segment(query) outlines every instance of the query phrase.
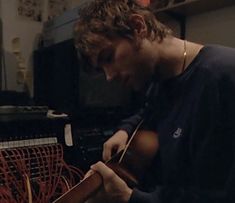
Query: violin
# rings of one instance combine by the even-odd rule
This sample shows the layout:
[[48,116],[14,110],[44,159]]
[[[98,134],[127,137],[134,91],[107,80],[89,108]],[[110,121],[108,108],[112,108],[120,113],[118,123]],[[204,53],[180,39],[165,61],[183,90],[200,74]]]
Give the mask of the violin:
[[[140,124],[139,124],[129,140],[124,150],[121,151],[115,155],[107,162],[105,164],[110,168],[121,178],[125,181],[130,188],[136,187],[139,185],[139,181],[146,171],[152,162],[159,148],[158,136],[156,132],[151,131],[147,130],[138,130]],[[94,195],[101,188],[102,184],[102,178],[99,173],[95,172],[95,173],[86,178],[72,188],[52,203],[83,203]]]

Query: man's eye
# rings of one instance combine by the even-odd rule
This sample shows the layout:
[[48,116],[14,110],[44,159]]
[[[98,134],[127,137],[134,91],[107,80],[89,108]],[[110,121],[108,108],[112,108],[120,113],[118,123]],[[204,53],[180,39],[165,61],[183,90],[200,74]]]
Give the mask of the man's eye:
[[108,64],[113,62],[114,58],[114,53],[113,49],[108,49],[101,51],[101,52],[98,57],[98,60],[97,61],[99,65],[107,64],[108,62]]

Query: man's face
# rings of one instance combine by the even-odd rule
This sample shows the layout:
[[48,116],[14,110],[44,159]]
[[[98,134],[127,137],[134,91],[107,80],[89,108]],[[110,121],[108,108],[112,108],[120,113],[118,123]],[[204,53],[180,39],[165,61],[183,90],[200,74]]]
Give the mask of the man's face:
[[96,65],[102,68],[105,74],[108,81],[114,80],[118,80],[123,84],[130,87],[134,88],[136,90],[141,90],[145,85],[150,80],[152,76],[152,72],[153,68],[151,66],[151,60],[150,62],[146,50],[145,52],[144,47],[139,48],[130,40],[123,38],[119,38],[112,41],[108,40],[104,43],[105,45],[97,51],[97,56],[93,60]]

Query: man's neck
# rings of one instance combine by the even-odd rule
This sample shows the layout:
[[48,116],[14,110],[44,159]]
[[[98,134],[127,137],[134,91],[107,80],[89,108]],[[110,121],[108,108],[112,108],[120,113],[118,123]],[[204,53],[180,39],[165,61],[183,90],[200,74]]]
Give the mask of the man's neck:
[[155,42],[158,50],[159,58],[158,64],[156,65],[155,70],[159,80],[164,80],[169,78],[174,77],[180,74],[185,70],[186,70],[190,63],[191,63],[198,53],[203,46],[202,45],[186,41],[173,37],[170,36],[165,38],[162,42]]

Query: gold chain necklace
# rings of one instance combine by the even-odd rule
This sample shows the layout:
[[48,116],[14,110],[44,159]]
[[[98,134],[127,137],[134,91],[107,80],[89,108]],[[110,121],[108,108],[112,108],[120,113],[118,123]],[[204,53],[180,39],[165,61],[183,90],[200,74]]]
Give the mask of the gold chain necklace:
[[186,40],[184,40],[184,47],[183,60],[182,72],[184,72],[186,63],[187,51],[186,44]]

